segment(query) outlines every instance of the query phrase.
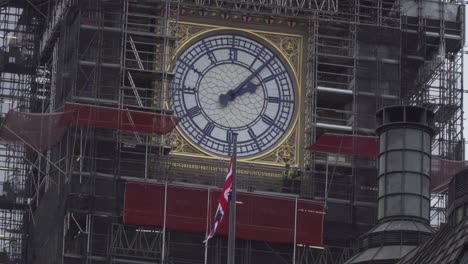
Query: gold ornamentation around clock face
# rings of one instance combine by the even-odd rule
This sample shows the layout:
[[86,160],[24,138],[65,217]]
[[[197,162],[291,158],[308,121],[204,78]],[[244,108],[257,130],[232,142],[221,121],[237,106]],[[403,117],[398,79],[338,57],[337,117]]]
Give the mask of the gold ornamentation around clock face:
[[182,133],[196,146],[206,152],[218,156],[229,156],[232,151],[231,141],[233,132],[238,133],[238,148],[237,152],[239,157],[250,157],[259,155],[271,149],[278,144],[292,125],[295,116],[296,108],[295,101],[297,97],[294,79],[283,59],[272,48],[259,38],[235,31],[208,34],[194,41],[182,50],[174,65],[175,78],[172,84],[172,107],[176,114],[184,118],[179,127]]

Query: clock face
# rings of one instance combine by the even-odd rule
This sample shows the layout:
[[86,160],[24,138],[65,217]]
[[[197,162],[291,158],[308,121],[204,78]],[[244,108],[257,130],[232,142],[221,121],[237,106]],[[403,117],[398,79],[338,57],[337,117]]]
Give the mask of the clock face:
[[175,64],[175,77],[172,88],[173,94],[173,108],[176,114],[184,118],[178,128],[197,146],[210,153],[223,156],[230,155],[232,151],[232,136],[234,132],[238,133],[238,141],[237,156],[242,157],[255,156],[271,148],[278,143],[292,122],[294,114],[295,92],[291,76],[287,68],[277,54],[261,42],[248,37],[234,34],[219,34],[202,38],[190,45],[182,51]]

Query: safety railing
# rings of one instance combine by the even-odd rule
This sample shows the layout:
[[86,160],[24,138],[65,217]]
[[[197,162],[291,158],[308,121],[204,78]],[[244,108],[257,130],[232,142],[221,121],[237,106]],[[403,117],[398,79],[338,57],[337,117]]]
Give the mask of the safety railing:
[[348,111],[335,109],[321,108],[317,108],[316,112],[317,114],[317,122],[319,123],[323,123],[344,126],[352,126],[354,122],[354,116],[352,112],[353,111]]
[[[353,185],[352,176],[334,170],[331,163],[328,171],[324,168],[317,170],[311,170],[297,169],[297,178],[283,173],[285,169],[280,167],[273,170],[265,171],[253,165],[238,163],[237,178],[237,187],[240,191],[270,193],[274,195],[298,195],[302,198],[322,200],[326,198],[344,200],[375,201],[377,194],[377,186],[369,186]],[[112,175],[118,170],[119,175],[129,178],[141,179],[146,177],[150,181],[164,182],[200,186],[214,186],[222,189],[227,171],[227,162],[206,162],[201,161],[192,168],[189,163],[181,164],[175,161],[170,161],[162,159],[155,161],[149,158],[148,169],[145,165],[145,153],[134,153],[126,158],[121,158],[118,164],[113,158],[96,158],[81,157],[81,172],[85,173],[93,169],[98,173]],[[75,162],[73,169],[77,174],[80,170],[80,162]]]
[[116,86],[112,85],[88,85],[90,86],[86,86],[78,87],[78,88],[75,92],[74,96],[81,97],[82,97],[84,101],[99,101],[95,99],[100,99],[109,100],[117,102],[118,94],[116,90]]

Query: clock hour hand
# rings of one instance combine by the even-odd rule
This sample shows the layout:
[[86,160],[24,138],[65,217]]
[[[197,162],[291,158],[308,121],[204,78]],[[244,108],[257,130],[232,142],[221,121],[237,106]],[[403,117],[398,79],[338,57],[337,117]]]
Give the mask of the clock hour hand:
[[222,106],[226,106],[228,102],[234,100],[236,96],[240,96],[248,92],[253,93],[256,91],[258,86],[260,86],[260,84],[255,84],[251,82],[249,82],[244,89],[242,89],[235,94],[229,90],[227,94],[222,94],[219,98],[220,103]]
[[238,90],[237,96],[240,96],[248,92],[252,93],[256,93],[254,92],[256,91],[258,86],[260,86],[260,84],[257,84],[250,82],[245,86],[245,88],[240,90],[239,92]]
[[247,85],[248,89],[252,89],[252,86],[255,86],[255,90],[258,85],[256,85],[250,82],[252,78],[259,74],[261,70],[269,64],[274,58],[275,57],[272,57],[269,59],[261,66],[254,72],[250,75],[242,82],[236,87],[235,88],[230,90],[225,94],[221,94],[219,98],[219,101],[222,106],[226,106],[228,102],[234,100],[238,95],[242,94],[246,93],[244,92],[240,93],[240,91],[243,91],[242,88]]

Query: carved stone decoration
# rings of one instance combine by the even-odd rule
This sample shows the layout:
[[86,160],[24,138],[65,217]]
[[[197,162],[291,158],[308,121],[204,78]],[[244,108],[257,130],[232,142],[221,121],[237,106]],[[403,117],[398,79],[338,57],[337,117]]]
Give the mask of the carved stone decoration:
[[194,148],[193,148],[179,132],[174,130],[170,135],[168,139],[172,148],[172,153],[176,153],[193,154],[207,156]]
[[210,27],[204,27],[199,25],[179,23],[177,33],[178,31],[178,46],[180,46],[187,42],[187,40],[188,40],[196,34],[201,32],[204,31],[211,29]]
[[302,49],[302,41],[300,38],[281,35],[273,34],[259,34],[262,35],[274,43],[277,48],[282,51],[283,55],[287,57],[296,72],[300,72],[300,52]]
[[271,162],[279,164],[286,164],[284,163],[293,164],[297,164],[299,161],[297,155],[297,143],[296,128],[286,141],[275,149],[272,153],[259,159],[258,161],[267,162]]

